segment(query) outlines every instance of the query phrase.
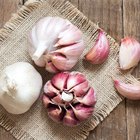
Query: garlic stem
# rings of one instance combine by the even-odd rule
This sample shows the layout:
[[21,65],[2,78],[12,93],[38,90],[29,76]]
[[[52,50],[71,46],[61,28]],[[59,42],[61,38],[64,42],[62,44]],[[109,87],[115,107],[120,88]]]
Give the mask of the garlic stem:
[[33,53],[32,60],[34,60],[35,61],[39,59],[43,54],[46,50],[48,48],[45,46],[40,47],[42,46],[38,47],[34,54]]
[[68,102],[69,102],[73,100],[73,94],[72,93],[68,93],[64,91],[62,93],[62,97],[63,101]]
[[16,92],[16,84],[14,80],[9,78],[5,72],[4,77],[5,81],[5,85],[2,87],[1,88],[1,92],[4,94],[6,94],[13,98],[14,98],[14,96]]

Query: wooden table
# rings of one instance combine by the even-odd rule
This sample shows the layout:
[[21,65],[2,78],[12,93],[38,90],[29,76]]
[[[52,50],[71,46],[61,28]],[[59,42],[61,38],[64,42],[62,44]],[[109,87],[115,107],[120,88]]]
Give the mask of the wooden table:
[[[90,19],[94,22],[99,22],[101,27],[106,31],[119,42],[122,37],[127,36],[134,36],[136,39],[140,41],[140,0],[68,0],[71,2]],[[89,134],[88,140],[140,140],[140,101],[136,101],[124,100],[102,123],[94,130]],[[0,0],[0,27],[2,27],[4,23],[8,20],[13,12],[14,12],[24,4],[25,0]],[[7,132],[2,128],[0,126],[0,140],[14,140],[14,138]],[[135,77],[140,77],[140,64],[134,72]]]

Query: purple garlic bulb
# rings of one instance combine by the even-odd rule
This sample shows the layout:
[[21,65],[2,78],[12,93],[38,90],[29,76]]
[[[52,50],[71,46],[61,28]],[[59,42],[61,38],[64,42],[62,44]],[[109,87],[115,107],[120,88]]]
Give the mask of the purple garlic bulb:
[[43,102],[44,106],[47,108],[48,114],[51,119],[56,122],[61,122],[65,125],[69,126],[73,126],[77,125],[86,120],[92,115],[94,111],[94,107],[96,102],[96,98],[95,93],[93,88],[89,86],[89,84],[85,77],[82,73],[74,71],[75,72],[62,72],[57,74],[50,80],[46,83],[44,87]]

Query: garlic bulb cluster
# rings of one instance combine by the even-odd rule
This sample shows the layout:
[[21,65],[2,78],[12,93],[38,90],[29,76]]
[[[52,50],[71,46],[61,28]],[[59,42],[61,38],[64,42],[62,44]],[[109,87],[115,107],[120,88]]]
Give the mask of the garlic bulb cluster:
[[110,50],[109,42],[104,32],[102,31],[104,30],[99,29],[98,31],[99,33],[96,41],[95,44],[85,56],[85,59],[93,64],[101,64],[108,58]]
[[82,32],[75,26],[72,23],[65,19],[59,18],[61,17],[45,17],[41,19],[33,26],[33,27],[29,35],[29,40],[31,44],[30,49],[29,47],[29,52],[36,65],[40,66],[41,67],[45,67],[47,71],[54,73],[61,71],[68,70],[70,70],[77,62],[79,57],[82,53],[84,49],[84,45],[82,36]]
[[140,43],[136,40],[135,39],[130,37],[127,37],[123,39],[122,38],[121,43],[119,55],[119,59],[120,67],[122,70],[126,70],[131,68],[137,65],[140,60]]
[[94,110],[94,108],[96,101],[95,93],[93,88],[89,86],[88,82],[85,77],[84,75],[79,72],[63,72],[56,74],[52,79],[45,84],[44,89],[43,102],[45,107],[47,108],[49,117],[56,122],[61,122],[65,125],[69,126],[73,126],[77,125],[81,122],[85,120],[91,116]]
[[32,65],[26,62],[18,62],[6,67],[2,72],[0,76],[0,103],[9,113],[16,114],[20,114],[24,113],[29,110],[32,105],[37,99],[39,96],[42,86],[42,79],[40,75],[34,68]]

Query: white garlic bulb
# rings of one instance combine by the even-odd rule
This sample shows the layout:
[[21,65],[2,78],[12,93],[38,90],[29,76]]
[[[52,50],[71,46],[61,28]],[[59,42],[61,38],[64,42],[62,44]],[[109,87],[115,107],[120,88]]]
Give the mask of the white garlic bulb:
[[54,73],[61,71],[68,70],[70,70],[77,62],[84,49],[83,36],[82,32],[74,25],[69,21],[65,19],[58,17],[43,17],[45,18],[40,19],[33,27],[29,35],[29,40],[31,45],[29,47],[29,52],[36,65],[40,66],[41,67],[45,67],[47,71]]
[[35,69],[32,65],[26,62],[18,62],[6,67],[2,72],[0,76],[0,103],[9,113],[16,114],[20,114],[24,113],[29,110],[32,105],[37,99],[39,96],[42,86],[42,80],[41,76]]

